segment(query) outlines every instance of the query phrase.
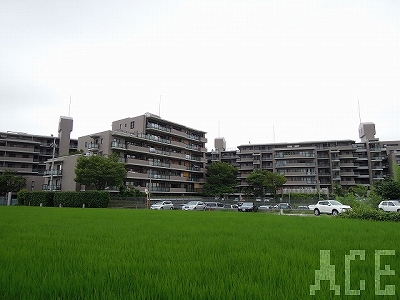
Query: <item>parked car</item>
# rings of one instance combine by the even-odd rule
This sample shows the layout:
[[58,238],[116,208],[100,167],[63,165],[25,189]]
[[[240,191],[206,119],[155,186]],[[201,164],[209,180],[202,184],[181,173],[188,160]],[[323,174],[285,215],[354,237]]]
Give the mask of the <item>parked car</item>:
[[206,209],[209,210],[219,210],[224,209],[224,204],[220,202],[205,202],[206,206]]
[[378,208],[384,211],[389,212],[400,212],[400,200],[388,200],[386,201],[382,201],[378,206]]
[[343,204],[335,200],[325,200],[321,201],[318,201],[316,205],[310,205],[308,209],[313,210],[315,215],[318,216],[321,214],[327,214],[338,215],[338,214],[352,209],[351,207],[347,205],[343,205]]
[[238,207],[238,211],[245,212],[250,212],[248,211],[256,212],[257,210],[257,206],[253,205],[255,204],[251,202],[245,202],[240,206]]
[[298,206],[297,209],[302,210],[309,210],[309,206],[307,205],[303,206]]
[[288,203],[279,203],[272,208],[276,209],[292,209],[291,205]]
[[233,209],[231,210],[236,209],[234,210],[238,209],[238,205],[236,204],[227,204],[223,207],[225,207],[225,209]]
[[160,201],[155,203],[150,206],[150,209],[155,210],[166,210],[164,209],[173,210],[174,208],[174,206],[172,202],[170,201]]
[[261,202],[261,198],[259,197],[257,197],[256,200],[256,202]]
[[186,204],[182,206],[182,210],[205,210],[206,208],[206,204],[204,202],[200,201],[191,201]]
[[270,205],[262,205],[258,207],[258,210],[268,210],[272,209],[272,206]]

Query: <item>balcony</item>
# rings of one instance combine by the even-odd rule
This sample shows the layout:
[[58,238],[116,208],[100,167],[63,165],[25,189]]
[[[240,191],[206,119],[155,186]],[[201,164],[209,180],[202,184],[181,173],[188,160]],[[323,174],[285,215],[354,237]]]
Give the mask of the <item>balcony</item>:
[[42,186],[42,190],[51,191],[51,190],[56,191],[61,191],[61,185],[51,185],[43,184]]
[[170,164],[170,169],[173,170],[187,170],[190,168],[184,165],[174,164]]
[[128,170],[126,177],[129,179],[149,179],[149,177],[147,173],[140,173],[129,171]]
[[20,147],[6,146],[2,145],[1,147],[0,145],[0,151],[14,152],[23,153],[30,153],[32,154],[39,151],[39,149],[35,150],[33,147],[27,148],[29,147]]
[[91,151],[98,151],[99,149],[99,145],[98,143],[94,143],[92,142],[88,144],[88,150]]
[[62,176],[62,170],[46,170],[43,175],[46,176],[52,176],[50,175],[57,176]]
[[115,148],[122,149],[126,149],[126,145],[122,143],[118,143],[114,141],[111,143],[111,147],[112,149]]

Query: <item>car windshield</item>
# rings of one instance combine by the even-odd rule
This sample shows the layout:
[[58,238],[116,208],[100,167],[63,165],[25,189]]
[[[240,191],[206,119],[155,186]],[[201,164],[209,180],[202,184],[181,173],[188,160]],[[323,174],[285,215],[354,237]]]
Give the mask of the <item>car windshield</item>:
[[186,204],[188,205],[196,205],[197,203],[197,201],[191,201]]
[[250,202],[245,202],[245,204],[244,202],[242,206],[251,206],[254,204]]
[[396,200],[392,200],[392,202],[393,202],[395,206],[400,206],[400,201]]
[[329,202],[333,205],[341,205],[343,204],[335,200],[333,200]]
[[162,202],[157,202],[153,205],[162,205],[164,203]]

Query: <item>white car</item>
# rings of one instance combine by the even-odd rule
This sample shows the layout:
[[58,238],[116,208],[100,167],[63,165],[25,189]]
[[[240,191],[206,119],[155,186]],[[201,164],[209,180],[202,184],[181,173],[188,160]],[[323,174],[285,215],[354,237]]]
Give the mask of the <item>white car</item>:
[[314,210],[314,215],[318,216],[321,214],[330,214],[335,216],[341,213],[352,209],[351,207],[347,205],[343,205],[343,204],[335,200],[323,200],[318,202],[316,205],[309,206],[310,210]]
[[186,204],[182,206],[182,210],[205,210],[206,208],[206,204],[204,202],[200,201],[191,201]]
[[174,206],[172,202],[170,201],[160,201],[155,203],[150,206],[150,209],[155,210],[173,210],[174,208]]
[[384,211],[389,212],[400,212],[400,201],[398,200],[388,200],[386,201],[382,201],[378,206],[378,208]]

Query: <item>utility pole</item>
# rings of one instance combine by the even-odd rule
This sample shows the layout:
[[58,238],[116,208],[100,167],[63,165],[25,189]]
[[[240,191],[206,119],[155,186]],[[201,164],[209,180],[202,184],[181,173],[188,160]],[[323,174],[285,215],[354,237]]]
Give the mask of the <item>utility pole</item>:
[[51,145],[53,148],[52,154],[52,158],[50,174],[50,191],[53,191],[53,179],[54,165],[55,151],[56,145],[55,140],[55,136],[54,138],[52,134],[51,136],[53,137],[53,143]]

